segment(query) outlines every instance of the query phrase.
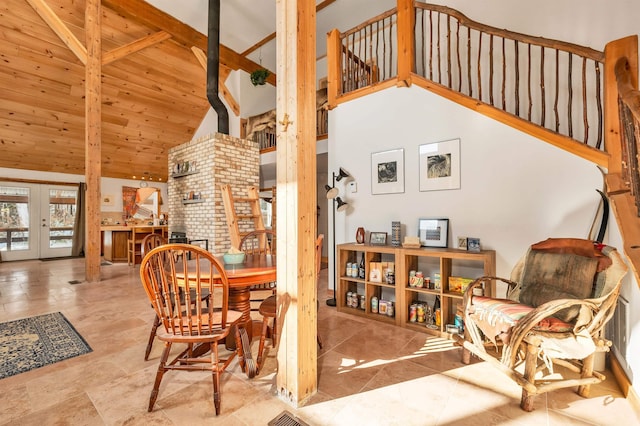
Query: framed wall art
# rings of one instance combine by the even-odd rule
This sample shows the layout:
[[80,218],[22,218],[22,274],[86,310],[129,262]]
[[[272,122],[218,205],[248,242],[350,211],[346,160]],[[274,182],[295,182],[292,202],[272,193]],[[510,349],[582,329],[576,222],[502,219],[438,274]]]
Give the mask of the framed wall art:
[[421,246],[445,248],[448,247],[448,229],[449,219],[437,218],[435,219],[419,219],[418,234]]
[[419,191],[425,191],[455,189],[460,189],[460,138],[444,141],[424,144],[419,146]]
[[379,194],[400,193],[404,193],[404,149],[400,148],[371,154],[371,164],[372,194]]
[[107,194],[102,196],[102,205],[105,206],[114,206],[115,204],[115,196],[111,194]]

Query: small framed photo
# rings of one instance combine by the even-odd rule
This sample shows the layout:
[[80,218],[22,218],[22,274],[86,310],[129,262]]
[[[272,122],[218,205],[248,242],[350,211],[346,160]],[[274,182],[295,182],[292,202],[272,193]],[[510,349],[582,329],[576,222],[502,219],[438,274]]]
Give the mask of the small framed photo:
[[105,206],[114,206],[115,204],[115,199],[114,195],[109,194],[107,195],[103,195],[102,198],[102,205]]
[[467,250],[467,238],[465,237],[458,237],[458,248],[463,250]]
[[480,252],[481,250],[480,239],[478,238],[473,238],[469,237],[468,239],[467,237],[467,251],[476,252]]
[[385,232],[371,232],[370,235],[370,244],[373,245],[386,245],[387,233]]
[[448,247],[448,229],[449,219],[437,218],[435,219],[419,219],[418,234],[421,246],[432,247],[437,247],[444,248]]
[[373,195],[379,194],[404,193],[404,149],[400,148],[371,154],[371,187]]

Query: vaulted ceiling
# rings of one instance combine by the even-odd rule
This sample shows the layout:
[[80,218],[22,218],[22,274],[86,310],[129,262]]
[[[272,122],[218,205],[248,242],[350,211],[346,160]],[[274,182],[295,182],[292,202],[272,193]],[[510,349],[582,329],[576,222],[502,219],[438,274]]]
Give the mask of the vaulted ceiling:
[[[207,47],[206,31],[208,0],[102,0],[102,177],[138,178],[167,181],[167,150],[191,139],[210,107],[206,97],[206,72],[198,57]],[[57,0],[3,0],[0,4],[0,167],[67,173],[84,175],[85,125],[85,70],[81,52],[85,37],[85,1]],[[249,72],[259,67],[258,61],[271,70],[275,69],[275,0],[221,0],[221,64],[228,70],[244,69]],[[369,2],[362,0],[324,0],[317,3],[331,13],[318,18],[319,35],[333,27],[347,29],[378,12],[356,8]],[[354,13],[331,11],[337,3],[359,11],[362,20]],[[394,7],[395,0],[376,3],[376,10]],[[319,46],[324,46],[324,39],[320,35]]]

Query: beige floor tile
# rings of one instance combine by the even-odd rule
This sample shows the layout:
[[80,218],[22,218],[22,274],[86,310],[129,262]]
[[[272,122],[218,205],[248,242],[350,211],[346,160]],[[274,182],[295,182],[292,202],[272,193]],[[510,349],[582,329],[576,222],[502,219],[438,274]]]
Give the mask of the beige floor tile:
[[[222,377],[221,414],[215,417],[211,376],[205,372],[169,372],[165,374],[154,410],[147,413],[148,402],[163,344],[156,340],[148,362],[142,359],[154,316],[139,281],[138,269],[119,263],[101,268],[101,283],[69,285],[69,280],[84,279],[84,260],[64,260],[44,262],[37,261],[0,263],[0,322],[51,312],[61,311],[91,345],[92,353],[0,380],[0,424],[41,425],[56,424],[83,425],[176,425],[214,424],[237,426],[265,425],[285,409],[310,425],[539,425],[615,425],[640,424],[637,414],[624,398],[613,379],[592,388],[590,399],[580,398],[571,388],[536,397],[534,412],[526,413],[519,408],[520,388],[493,367],[476,359],[468,366],[460,362],[460,350],[452,341],[337,312],[324,301],[332,295],[321,291],[319,295],[318,330],[324,346],[318,352],[318,390],[304,404],[297,407],[276,394],[277,352],[267,340],[263,371],[250,381],[234,359]],[[322,271],[320,288],[326,288],[327,269]],[[256,339],[252,345],[252,353],[257,354]]]

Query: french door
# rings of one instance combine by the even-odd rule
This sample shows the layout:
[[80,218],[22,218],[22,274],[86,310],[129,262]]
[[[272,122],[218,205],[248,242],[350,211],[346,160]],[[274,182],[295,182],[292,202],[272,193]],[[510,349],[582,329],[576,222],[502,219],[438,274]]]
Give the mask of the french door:
[[0,255],[5,261],[70,256],[76,209],[77,187],[73,186],[67,186],[10,182],[0,182]]

